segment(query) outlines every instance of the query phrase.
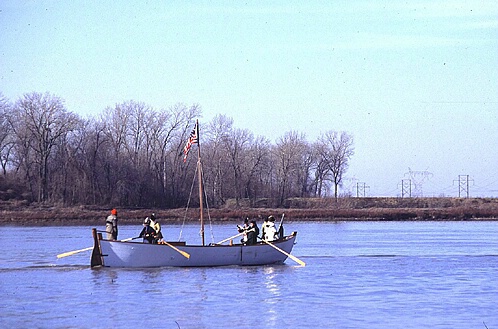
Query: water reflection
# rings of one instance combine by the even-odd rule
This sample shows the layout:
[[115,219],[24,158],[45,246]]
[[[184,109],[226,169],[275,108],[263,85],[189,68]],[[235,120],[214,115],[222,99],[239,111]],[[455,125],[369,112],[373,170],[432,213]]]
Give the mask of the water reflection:
[[159,278],[161,278],[161,269],[144,269],[140,271],[142,275],[141,280],[142,283],[147,285],[156,284],[160,282]]
[[278,322],[278,309],[277,305],[281,299],[281,289],[280,285],[277,281],[278,272],[277,272],[275,266],[263,267],[264,278],[264,282],[263,284],[266,289],[266,297],[262,299],[266,306],[266,312],[265,323],[270,327],[276,327]]
[[276,267],[270,266],[272,267],[265,267],[263,268],[264,278],[264,285],[266,288],[268,292],[268,296],[265,300],[265,302],[268,302],[273,304],[277,302],[278,302],[278,298],[280,297],[280,288],[279,284],[277,284],[276,280],[277,272],[275,268]]
[[95,268],[91,269],[92,278],[92,282],[97,286],[106,285],[110,285],[115,284],[118,278],[118,273],[119,269],[103,268],[97,267],[99,268]]

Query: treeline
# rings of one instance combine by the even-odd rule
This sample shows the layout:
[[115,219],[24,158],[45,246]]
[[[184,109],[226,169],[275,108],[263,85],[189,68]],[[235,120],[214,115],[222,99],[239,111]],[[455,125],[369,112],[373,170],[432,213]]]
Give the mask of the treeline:
[[[123,207],[161,207],[166,208],[183,207],[192,196],[192,205],[196,205],[197,188],[193,188],[197,158],[197,145],[194,145],[184,164],[182,151],[196,120],[201,116],[201,106],[178,104],[166,109],[155,109],[145,103],[129,101],[105,108],[99,115],[85,119],[67,109],[62,99],[54,95],[31,92],[12,102],[0,94],[0,199],[20,198],[33,202],[61,205],[113,205]],[[223,205],[229,199],[248,200],[254,207],[263,202],[266,206],[279,207],[286,199],[294,197],[320,197],[332,190],[336,198],[350,159],[354,152],[352,136],[345,132],[328,131],[310,144],[304,134],[293,131],[284,133],[274,144],[265,137],[255,136],[247,129],[236,128],[231,118],[219,114],[210,122],[200,122],[200,144],[202,155],[204,184],[210,207]]]

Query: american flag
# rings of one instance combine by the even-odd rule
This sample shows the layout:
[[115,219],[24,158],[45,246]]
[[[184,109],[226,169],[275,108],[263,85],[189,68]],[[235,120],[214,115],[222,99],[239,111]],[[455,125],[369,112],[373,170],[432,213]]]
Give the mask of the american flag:
[[183,150],[184,158],[183,156],[183,161],[186,162],[187,156],[193,144],[198,143],[198,123],[197,121],[193,129],[190,134],[186,144]]

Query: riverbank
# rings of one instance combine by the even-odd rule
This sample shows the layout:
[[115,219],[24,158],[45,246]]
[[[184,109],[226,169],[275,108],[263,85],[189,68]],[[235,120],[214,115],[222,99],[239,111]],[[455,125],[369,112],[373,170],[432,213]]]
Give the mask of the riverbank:
[[[245,200],[240,200],[238,205],[232,201],[228,201],[224,207],[211,209],[204,216],[206,221],[210,219],[214,222],[237,222],[246,217],[253,218],[264,218],[272,214],[279,218],[285,213],[285,221],[465,221],[498,220],[498,198],[471,198],[467,199],[455,198],[342,198],[337,201],[330,199],[295,199],[287,200],[284,208],[249,207]],[[29,225],[53,226],[64,225],[102,225],[111,207],[93,206],[61,207],[57,206],[4,203],[0,205],[0,225],[14,225],[18,226]],[[154,212],[157,218],[163,223],[197,222],[199,217],[197,208],[187,210],[183,209],[117,208],[120,224],[141,224],[144,218]]]

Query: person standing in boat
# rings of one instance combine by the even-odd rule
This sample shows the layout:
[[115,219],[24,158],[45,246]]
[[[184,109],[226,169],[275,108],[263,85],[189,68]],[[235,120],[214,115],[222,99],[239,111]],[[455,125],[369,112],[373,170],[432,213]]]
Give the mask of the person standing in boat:
[[278,239],[278,234],[275,225],[275,219],[271,214],[266,222],[266,227],[265,227],[262,235],[264,240],[269,241],[269,242],[274,241]]
[[117,240],[118,232],[118,224],[117,211],[116,209],[112,209],[110,214],[106,219],[106,226],[107,240]]
[[154,229],[155,233],[155,236],[154,243],[158,243],[158,242],[162,241],[163,237],[161,230],[161,226],[155,216],[155,213],[152,213],[150,219],[150,226]]
[[247,240],[245,244],[248,245],[252,245],[257,244],[257,239],[259,235],[260,232],[255,220],[251,220],[253,221],[250,221],[249,228],[246,230],[247,234]]
[[143,224],[143,228],[139,235],[139,238],[143,238],[143,243],[147,243],[151,244],[154,242],[156,234],[155,235],[155,231],[150,225],[151,221],[149,217],[146,217]]
[[261,239],[264,239],[265,238],[266,230],[267,227],[269,222],[269,218],[272,216],[265,218],[261,228]]

